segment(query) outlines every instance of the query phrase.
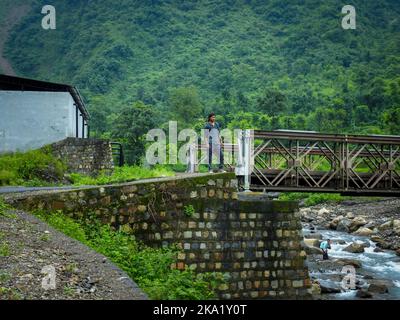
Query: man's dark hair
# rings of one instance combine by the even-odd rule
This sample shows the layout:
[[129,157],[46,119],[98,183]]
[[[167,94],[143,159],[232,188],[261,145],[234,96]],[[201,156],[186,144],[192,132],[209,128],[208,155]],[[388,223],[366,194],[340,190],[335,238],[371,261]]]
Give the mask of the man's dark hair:
[[215,114],[214,112],[213,112],[209,114],[207,120],[208,121],[210,121],[210,118],[216,115]]

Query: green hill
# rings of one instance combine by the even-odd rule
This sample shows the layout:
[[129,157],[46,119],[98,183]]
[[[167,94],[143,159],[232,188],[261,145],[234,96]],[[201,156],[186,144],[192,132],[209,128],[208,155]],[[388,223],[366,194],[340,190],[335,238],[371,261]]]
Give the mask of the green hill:
[[57,8],[57,30],[41,30],[41,1],[35,2],[31,13],[14,29],[6,47],[6,54],[20,75],[48,80],[75,84],[83,91],[94,118],[92,128],[97,135],[111,136],[116,112],[139,101],[152,106],[159,125],[172,118],[185,121],[185,125],[199,125],[208,111],[214,110],[224,116],[220,119],[226,126],[241,127],[308,129],[333,132],[388,133],[400,133],[400,7],[397,0],[368,1],[362,0],[351,1],[357,11],[357,30],[343,30],[341,26],[341,8],[348,3],[335,0],[318,1],[314,0],[281,1],[277,0],[179,1],[133,0],[107,1],[73,0],[66,1],[56,0],[51,3]]

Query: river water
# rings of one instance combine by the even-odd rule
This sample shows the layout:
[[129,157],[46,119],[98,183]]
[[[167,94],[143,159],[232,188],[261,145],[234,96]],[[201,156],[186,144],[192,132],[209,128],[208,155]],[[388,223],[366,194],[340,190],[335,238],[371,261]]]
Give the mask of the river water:
[[[374,294],[373,299],[400,299],[400,257],[396,255],[393,251],[373,252],[377,245],[366,237],[355,236],[347,233],[330,230],[317,230],[316,232],[322,235],[323,239],[330,239],[334,240],[329,251],[330,259],[341,258],[348,258],[357,260],[362,263],[362,268],[356,269],[356,277],[360,286],[364,288],[368,286],[365,274],[373,279],[386,280],[389,289],[389,293],[383,294]],[[310,276],[319,280],[320,283],[324,283],[336,286],[340,286],[344,274],[330,271],[323,270],[319,267],[317,268],[310,268]],[[340,293],[332,294],[324,294],[324,299],[356,299],[356,290],[344,290]],[[368,247],[366,247],[364,253],[352,253],[343,251],[344,248],[354,242],[366,243]],[[308,234],[312,231],[306,228],[302,230],[304,234]]]

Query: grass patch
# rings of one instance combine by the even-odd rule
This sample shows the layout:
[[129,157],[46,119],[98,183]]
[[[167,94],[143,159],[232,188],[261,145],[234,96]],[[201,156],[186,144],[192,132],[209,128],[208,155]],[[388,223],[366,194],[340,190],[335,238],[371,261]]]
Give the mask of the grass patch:
[[6,282],[11,279],[11,275],[9,273],[1,272],[0,275],[0,284],[2,284]]
[[16,290],[12,288],[10,288],[0,287],[0,300],[21,300],[22,298],[21,294]]
[[60,212],[49,213],[41,212],[34,212],[38,217],[69,236],[78,240],[106,256],[123,270],[153,299],[193,299],[198,300],[215,298],[215,288],[224,282],[224,275],[219,273],[195,274],[190,268],[183,271],[171,268],[171,264],[176,262],[179,251],[176,247],[172,247],[156,249],[145,246],[137,242],[132,235],[119,231],[113,231],[110,226],[101,224],[93,215],[85,219],[75,220],[65,216]]
[[304,200],[304,206],[312,206],[323,203],[338,203],[342,202],[346,200],[353,200],[374,201],[378,201],[382,199],[381,197],[359,197],[343,196],[339,194],[335,193],[283,193],[279,196],[279,200],[286,200],[299,201]]
[[345,200],[351,199],[351,197],[343,196],[339,194],[331,193],[283,193],[279,196],[279,200],[293,200],[297,201],[304,200],[305,207],[306,206],[313,206],[322,203],[338,203]]
[[0,216],[4,216],[6,215],[6,211],[10,209],[11,207],[7,204],[5,203],[3,198],[0,197]]
[[174,176],[175,174],[172,170],[166,167],[162,166],[156,166],[152,168],[146,168],[138,166],[125,166],[121,167],[116,167],[111,175],[104,172],[99,174],[97,177],[92,177],[80,174],[74,173],[70,175],[70,177],[74,185],[100,185],[125,182],[143,179],[148,178],[161,177]]
[[7,257],[11,255],[9,246],[7,242],[5,242],[0,244],[0,257]]
[[20,185],[27,186],[40,186],[53,185],[59,183],[63,178],[66,168],[65,164],[52,155],[50,147],[45,147],[38,150],[34,150],[22,153],[20,152],[4,154],[0,156],[0,186]]

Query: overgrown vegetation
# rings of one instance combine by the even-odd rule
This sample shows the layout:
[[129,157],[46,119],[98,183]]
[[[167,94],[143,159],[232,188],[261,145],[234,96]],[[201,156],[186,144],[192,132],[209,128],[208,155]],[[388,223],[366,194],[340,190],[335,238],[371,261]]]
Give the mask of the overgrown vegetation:
[[[339,194],[331,193],[297,193],[281,193],[278,200],[292,200],[303,201],[305,206],[312,206],[323,203],[339,203],[343,201],[348,200],[354,199],[354,197],[348,196],[343,196]],[[374,200],[379,200],[379,197],[356,197],[357,200],[365,200],[369,201]]]
[[94,136],[119,140],[125,145],[130,163],[137,163],[143,155],[143,135],[149,126],[167,127],[167,120],[178,120],[180,127],[202,128],[208,111],[218,112],[218,121],[228,128],[295,129],[328,132],[378,134],[383,133],[400,134],[400,129],[399,24],[400,8],[397,0],[368,1],[356,0],[352,2],[357,11],[357,30],[345,30],[341,28],[341,4],[334,0],[319,1],[210,1],[142,1],[120,0],[117,8],[103,1],[67,1],[55,0],[51,3],[57,8],[57,12],[69,12],[57,16],[57,29],[50,32],[42,32],[37,26],[42,18],[40,1],[35,2],[30,15],[13,31],[6,46],[6,54],[20,75],[77,85],[86,97],[92,117],[91,130]]
[[0,197],[0,216],[5,216],[6,214],[6,210],[10,209],[10,206],[4,202],[4,199]]
[[75,173],[70,175],[70,180],[71,178],[73,184],[78,185],[99,185],[115,183],[124,182],[143,179],[147,178],[160,177],[174,176],[175,173],[167,167],[163,166],[156,166],[152,168],[146,168],[139,166],[125,166],[121,167],[116,167],[111,175],[104,173],[99,174],[97,177],[92,177],[80,174]]
[[195,214],[195,210],[193,206],[194,205],[186,205],[188,206],[184,206],[184,211],[185,215],[189,217],[193,216],[194,212]]
[[63,179],[66,168],[62,161],[53,156],[49,147],[25,152],[19,152],[0,155],[0,185],[13,185],[36,186],[40,186],[60,183]]
[[175,263],[179,250],[175,247],[156,249],[144,246],[136,241],[133,236],[121,231],[113,231],[110,226],[101,224],[93,215],[89,215],[87,219],[74,220],[58,212],[48,213],[37,210],[36,215],[57,229],[69,236],[76,239],[108,257],[112,261],[128,273],[131,278],[153,299],[209,299],[214,298],[214,289],[220,284],[224,282],[224,276],[220,273],[195,274],[191,269],[179,270],[171,268],[171,264]]

